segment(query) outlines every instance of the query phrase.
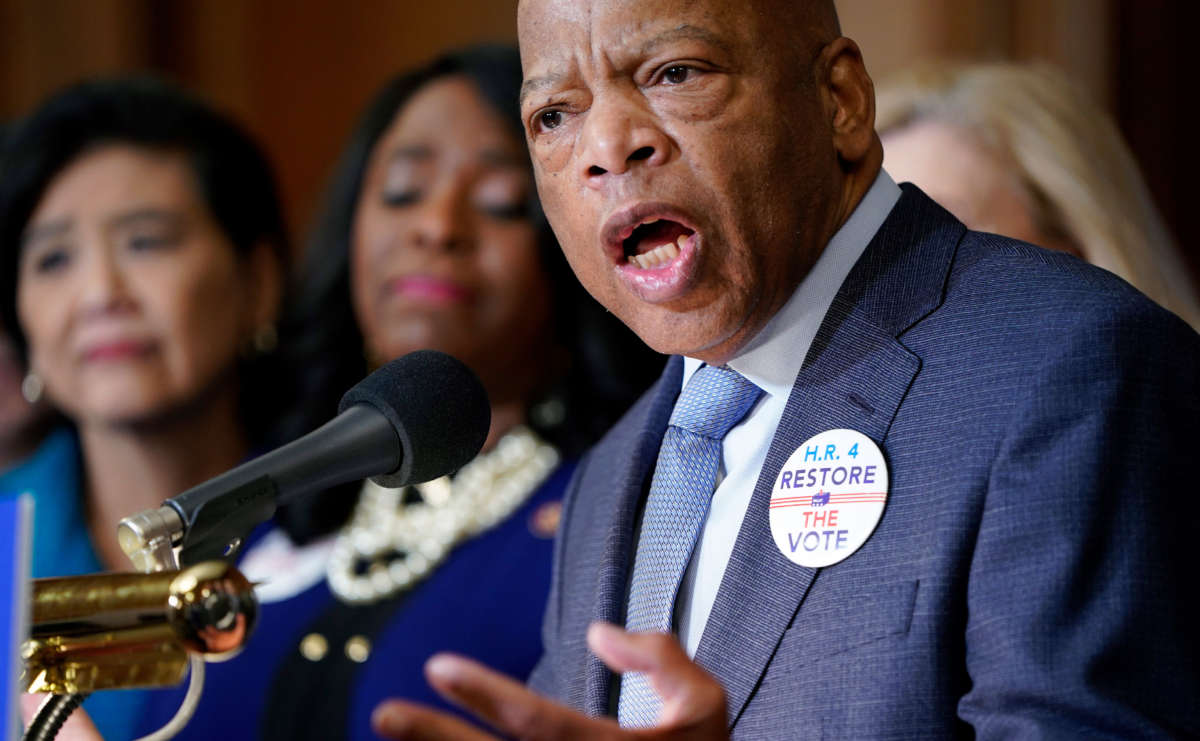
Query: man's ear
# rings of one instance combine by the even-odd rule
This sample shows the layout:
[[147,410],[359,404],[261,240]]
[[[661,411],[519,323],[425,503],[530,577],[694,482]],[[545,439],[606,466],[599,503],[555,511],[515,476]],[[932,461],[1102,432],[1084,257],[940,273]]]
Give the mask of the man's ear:
[[875,111],[874,85],[866,71],[860,49],[853,40],[841,36],[826,45],[821,51],[816,68],[823,73],[819,81],[823,88],[836,151],[843,162],[857,164],[867,158],[877,140],[874,129]]

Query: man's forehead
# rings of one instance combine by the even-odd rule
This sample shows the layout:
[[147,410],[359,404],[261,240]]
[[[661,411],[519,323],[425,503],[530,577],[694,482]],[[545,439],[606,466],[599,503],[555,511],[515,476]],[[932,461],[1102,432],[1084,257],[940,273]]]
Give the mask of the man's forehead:
[[[531,63],[541,62],[559,67],[564,57],[577,55],[583,48],[592,53],[606,53],[610,48],[635,46],[643,36],[657,36],[678,28],[701,30],[707,26],[715,30],[727,26],[740,15],[744,18],[757,0],[521,0],[518,9],[518,27],[522,57],[527,78],[531,73]],[[539,70],[536,74],[540,77],[552,70]]]
[[722,33],[729,32],[750,38],[760,50],[763,44],[780,43],[792,48],[820,38],[822,44],[840,34],[832,0],[518,0],[518,31],[522,57],[528,74],[531,59],[548,59],[577,52],[583,43],[593,51],[604,51],[605,46],[617,45],[640,33],[656,33],[665,28],[682,25],[707,26]]

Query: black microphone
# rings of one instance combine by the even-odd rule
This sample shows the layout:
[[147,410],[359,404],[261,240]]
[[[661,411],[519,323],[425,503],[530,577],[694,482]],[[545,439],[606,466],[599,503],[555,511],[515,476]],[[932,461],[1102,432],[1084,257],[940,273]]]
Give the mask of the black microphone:
[[369,477],[383,486],[394,487],[427,481],[453,472],[476,456],[486,438],[490,424],[490,404],[480,382],[463,363],[441,352],[427,350],[410,353],[378,369],[343,395],[337,417],[309,434],[165,501],[163,507],[123,520],[118,532],[122,547],[139,566],[137,552],[145,559],[155,537],[162,539],[169,530],[171,546],[181,546],[180,562],[183,566],[215,558],[233,558],[255,525],[270,518],[277,507],[336,485]]

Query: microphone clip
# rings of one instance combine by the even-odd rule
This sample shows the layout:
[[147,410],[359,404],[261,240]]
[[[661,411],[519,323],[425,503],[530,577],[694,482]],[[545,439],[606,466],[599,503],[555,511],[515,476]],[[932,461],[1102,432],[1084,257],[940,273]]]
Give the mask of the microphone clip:
[[278,487],[270,476],[263,475],[237,487],[222,496],[193,503],[186,494],[166,502],[157,510],[147,510],[122,520],[118,527],[118,543],[138,570],[146,573],[180,568],[211,560],[233,561],[256,526],[274,516]]

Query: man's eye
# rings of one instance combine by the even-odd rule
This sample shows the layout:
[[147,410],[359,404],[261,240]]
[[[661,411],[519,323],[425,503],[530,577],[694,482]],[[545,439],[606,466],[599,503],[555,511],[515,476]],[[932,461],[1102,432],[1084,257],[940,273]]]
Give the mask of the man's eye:
[[563,120],[563,115],[561,111],[555,110],[549,110],[541,113],[538,118],[541,128],[545,130],[551,130],[556,128],[562,124]]
[[662,75],[663,82],[674,85],[685,82],[688,78],[692,69],[682,65],[676,65],[666,69]]

